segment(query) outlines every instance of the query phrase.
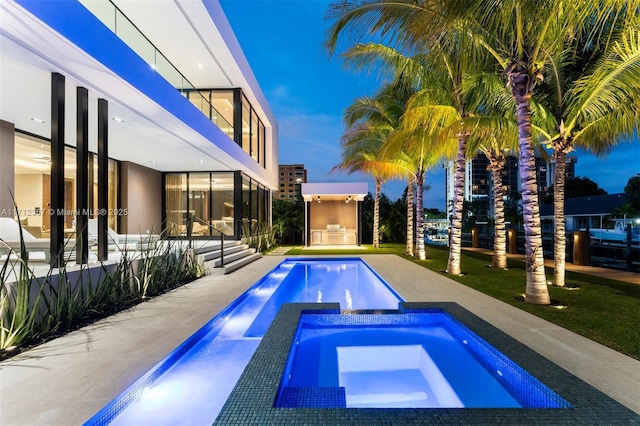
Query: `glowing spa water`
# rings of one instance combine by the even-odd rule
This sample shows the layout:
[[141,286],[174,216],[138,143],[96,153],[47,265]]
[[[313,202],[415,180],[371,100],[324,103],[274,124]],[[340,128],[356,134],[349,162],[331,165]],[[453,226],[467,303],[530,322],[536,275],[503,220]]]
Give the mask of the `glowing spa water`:
[[276,403],[276,407],[355,408],[565,408],[571,406],[565,400],[442,310],[406,311],[402,313],[362,314],[303,313],[297,331],[282,378]]
[[84,424],[89,425],[208,425],[212,424],[282,304],[286,302],[318,303],[323,302],[338,302],[342,309],[396,309],[401,298],[361,260],[344,258],[313,260],[305,259],[285,260],[254,285],[142,377]]

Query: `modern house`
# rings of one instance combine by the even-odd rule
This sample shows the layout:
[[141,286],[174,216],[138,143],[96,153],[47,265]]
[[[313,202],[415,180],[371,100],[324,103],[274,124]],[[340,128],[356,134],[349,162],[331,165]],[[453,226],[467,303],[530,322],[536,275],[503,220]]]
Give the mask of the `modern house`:
[[98,218],[98,258],[106,256],[107,229],[123,234],[143,234],[164,232],[171,237],[219,238],[221,233],[232,239],[240,239],[242,222],[270,222],[271,192],[278,189],[278,125],[217,0],[138,2],[122,0],[2,0],[0,7],[0,216],[18,219],[41,238],[50,238],[53,259],[68,238],[76,238],[83,247],[88,246],[87,224],[90,219]]

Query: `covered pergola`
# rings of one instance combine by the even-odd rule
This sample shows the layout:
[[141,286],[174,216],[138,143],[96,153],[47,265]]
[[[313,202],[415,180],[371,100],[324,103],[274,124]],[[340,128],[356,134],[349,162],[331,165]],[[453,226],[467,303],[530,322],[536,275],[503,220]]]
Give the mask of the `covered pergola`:
[[301,194],[305,202],[305,246],[338,245],[355,245],[360,246],[362,242],[362,210],[361,203],[367,194],[368,186],[366,182],[358,182],[356,183],[302,183],[301,188]]

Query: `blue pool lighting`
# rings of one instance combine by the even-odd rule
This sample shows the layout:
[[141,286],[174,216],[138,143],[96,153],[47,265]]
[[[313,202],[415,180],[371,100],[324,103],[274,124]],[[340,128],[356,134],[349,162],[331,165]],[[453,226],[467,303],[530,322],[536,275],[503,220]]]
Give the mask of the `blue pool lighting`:
[[85,423],[85,425],[164,425],[187,424],[191,426],[212,424],[283,303],[290,302],[304,302],[308,303],[337,302],[344,309],[395,309],[403,299],[360,259],[348,258],[326,259],[288,259],[279,264],[138,380]]
[[571,404],[442,310],[433,310],[429,312],[409,312],[401,313],[361,313],[348,315],[331,313],[314,314],[302,313],[283,376],[276,402],[277,407],[300,408],[304,407],[315,408],[570,408]]

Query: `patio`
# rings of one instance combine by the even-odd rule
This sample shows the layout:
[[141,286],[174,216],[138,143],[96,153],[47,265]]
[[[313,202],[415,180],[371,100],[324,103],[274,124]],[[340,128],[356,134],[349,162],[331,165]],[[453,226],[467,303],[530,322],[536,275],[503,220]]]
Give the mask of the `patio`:
[[[274,255],[261,258],[229,276],[207,276],[176,290],[19,355],[0,364],[0,417],[5,425],[31,424],[77,425],[84,422],[261,277],[283,260],[285,256]],[[501,302],[393,255],[362,255],[363,259],[383,278],[409,302],[446,302],[453,301],[584,381],[640,414],[640,362],[555,325]]]

